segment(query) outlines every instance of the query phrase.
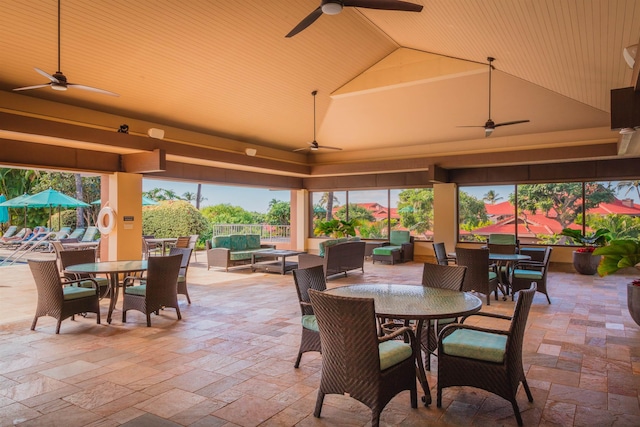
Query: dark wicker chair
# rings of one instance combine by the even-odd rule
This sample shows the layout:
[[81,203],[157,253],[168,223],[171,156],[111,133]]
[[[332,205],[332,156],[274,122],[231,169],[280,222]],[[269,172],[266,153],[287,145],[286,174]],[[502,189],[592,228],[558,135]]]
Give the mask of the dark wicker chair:
[[[171,256],[153,256],[148,259],[148,267],[146,277],[142,279],[138,277],[126,277],[124,283],[122,323],[126,323],[126,314],[128,310],[136,310],[146,314],[147,326],[151,327],[150,314],[152,313],[159,314],[159,310],[168,307],[172,307],[176,309],[177,317],[180,321],[182,317],[179,309],[177,297],[177,281],[182,259],[182,255],[175,255]],[[144,285],[133,286],[134,282],[144,280]]]
[[543,257],[542,261],[537,261],[536,258],[541,252],[535,249],[529,251],[525,248],[521,248],[521,254],[529,255],[533,258],[529,261],[522,261],[517,263],[511,274],[510,280],[512,301],[515,293],[523,289],[528,289],[534,281],[537,286],[537,291],[545,294],[549,304],[551,303],[547,288],[547,276],[552,247],[546,247],[543,253]]
[[108,294],[110,287],[109,280],[104,277],[97,277],[91,274],[68,273],[64,271],[68,266],[96,262],[96,249],[83,249],[81,250],[62,250],[59,254],[61,267],[66,278],[70,280],[80,280],[79,286],[92,287],[94,280],[98,285],[100,290],[99,294],[101,299]]
[[456,262],[455,258],[451,257],[447,255],[444,242],[439,242],[437,243],[433,243],[433,247],[437,263],[443,265],[455,264]]
[[509,320],[511,321],[508,331],[464,325],[464,317],[460,323],[447,325],[439,335],[438,348],[439,356],[437,394],[437,406],[442,407],[442,388],[454,386],[471,386],[491,392],[511,402],[518,425],[523,425],[516,398],[517,389],[521,381],[530,403],[534,401],[527,383],[522,363],[522,352],[523,338],[527,320],[533,298],[536,291],[534,284],[530,289],[520,291],[513,316],[479,312],[471,316],[478,315]]
[[[427,287],[436,288],[448,289],[462,292],[462,288],[467,268],[464,266],[453,266],[425,263],[423,268],[422,285]],[[437,349],[437,335],[443,327],[450,323],[458,321],[456,317],[444,319],[432,320],[421,332],[421,347],[426,356],[425,363],[425,369],[430,370],[430,357]]]
[[191,304],[190,295],[189,297],[187,286],[187,276],[192,250],[193,249],[187,248],[183,248],[175,247],[170,249],[169,256],[178,254],[182,256],[181,262],[181,266],[180,271],[178,277],[178,285],[177,292],[179,296],[181,294],[186,296],[189,305]]
[[[412,408],[417,408],[416,363],[417,348],[413,332],[410,327],[404,327],[389,335],[378,338],[374,303],[373,299],[340,297],[310,289],[309,294],[318,323],[322,348],[322,368],[321,379],[314,414],[315,418],[320,416],[325,394],[346,394],[368,406],[372,412],[371,423],[373,427],[378,427],[381,412],[389,401],[401,391],[409,390]],[[388,360],[388,355],[391,350],[399,356],[394,364]],[[408,342],[394,339],[403,333]]]
[[497,284],[498,286],[498,278],[495,271],[490,270],[489,255],[489,248],[472,249],[457,247],[456,250],[457,264],[460,266],[466,266],[467,270],[463,285],[463,291],[471,291],[485,294],[487,299],[487,305],[490,305],[490,294],[494,291],[496,300],[498,299]]
[[36,312],[30,330],[35,330],[38,318],[44,316],[50,316],[57,319],[56,334],[59,334],[62,320],[71,317],[73,321],[76,314],[92,312],[97,314],[97,324],[100,324],[100,312],[98,290],[98,286],[93,279],[83,279],[82,281],[92,281],[94,286],[90,288],[75,286],[81,281],[69,281],[61,279],[56,260],[29,260],[28,263],[36,284],[38,297]]
[[308,291],[311,289],[322,291],[326,290],[326,281],[323,266],[319,265],[311,268],[293,270],[293,275],[302,315],[301,321],[302,325],[302,333],[300,346],[297,358],[294,367],[298,368],[301,360],[302,354],[306,352],[313,351],[321,352],[320,337],[316,318],[310,300]]

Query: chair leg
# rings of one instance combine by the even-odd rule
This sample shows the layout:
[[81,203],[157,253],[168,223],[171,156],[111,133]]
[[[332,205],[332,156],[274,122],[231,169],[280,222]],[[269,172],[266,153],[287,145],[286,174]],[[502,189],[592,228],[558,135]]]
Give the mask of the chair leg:
[[437,407],[440,408],[442,407],[442,389],[438,383],[437,390],[437,399],[436,404],[437,402]]
[[126,310],[123,309],[122,316],[122,323],[126,323]]
[[33,323],[32,321],[31,329],[32,331],[35,330],[36,325],[38,318],[37,314],[34,318]]
[[181,320],[182,319],[179,307],[178,308],[178,304],[176,304],[176,307],[175,307],[177,315],[178,320]]
[[522,380],[523,387],[527,395],[529,402],[533,402],[533,397],[530,390],[527,382],[525,377],[525,379]]
[[522,426],[523,424],[522,418],[520,413],[518,405],[516,400],[514,396],[511,402],[514,411],[514,415],[515,415],[518,426]]
[[150,313],[147,313],[146,316],[147,323],[147,327],[151,327]]
[[301,362],[302,352],[299,352],[295,363],[294,366],[294,368],[299,368],[300,360]]
[[320,390],[318,392],[316,404],[314,412],[314,417],[319,418],[321,414],[321,411],[325,394],[325,393]]
[[59,334],[60,329],[62,320],[61,318],[59,319],[58,319],[56,328],[56,332],[54,333]]
[[545,295],[548,301],[548,304],[551,304],[551,302],[548,294],[546,292]]
[[187,290],[185,288],[185,292],[184,294],[186,297],[189,305],[190,303],[191,305],[191,301]]

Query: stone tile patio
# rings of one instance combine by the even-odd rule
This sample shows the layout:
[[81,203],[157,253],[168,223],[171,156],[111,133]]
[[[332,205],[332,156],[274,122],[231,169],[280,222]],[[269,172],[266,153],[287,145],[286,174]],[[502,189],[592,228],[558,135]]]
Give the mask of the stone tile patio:
[[[291,274],[251,273],[249,268],[227,272],[208,270],[201,255],[197,263],[192,262],[189,272],[189,290],[193,303],[189,305],[180,297],[183,320],[178,322],[172,308],[152,317],[152,328],[146,328],[143,314],[130,311],[127,324],[122,324],[119,302],[111,325],[106,324],[107,301],[102,302],[103,325],[96,325],[94,316],[63,321],[60,335],[55,335],[55,319],[41,317],[35,332],[29,330],[36,303],[36,290],[26,264],[0,268],[0,425],[41,426],[357,426],[369,425],[370,413],[367,407],[345,396],[327,396],[320,420],[312,416],[321,369],[321,355],[306,352],[299,369],[293,368],[299,342],[300,314]],[[598,277],[552,272],[549,278],[551,306],[541,294],[536,295],[525,336],[524,359],[526,373],[535,401],[529,404],[522,389],[518,394],[525,426],[640,426],[640,329],[631,319],[626,308],[626,285],[631,276]],[[453,388],[445,390],[442,409],[435,406],[410,408],[408,392],[396,396],[382,413],[381,425],[425,426],[466,425],[517,425],[509,403],[486,392],[469,388]],[[390,266],[365,262],[365,274],[357,272],[327,282],[329,287],[362,282],[420,283],[422,264],[412,263]],[[510,301],[494,301],[484,310],[510,314],[514,304]],[[434,357],[429,382],[435,397],[437,362]]]

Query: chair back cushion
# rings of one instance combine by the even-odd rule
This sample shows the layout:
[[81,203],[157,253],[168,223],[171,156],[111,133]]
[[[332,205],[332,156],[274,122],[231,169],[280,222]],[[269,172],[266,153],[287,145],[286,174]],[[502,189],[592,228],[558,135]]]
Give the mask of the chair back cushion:
[[231,243],[230,236],[228,235],[217,235],[219,236],[214,236],[211,240],[211,247],[214,248],[222,248],[231,249]]
[[242,251],[246,250],[247,246],[247,240],[246,235],[234,234],[230,236],[230,250],[233,251]]
[[400,246],[405,243],[410,243],[411,236],[409,231],[401,230],[392,230],[390,234],[390,245],[395,246]]
[[260,236],[261,235],[255,234],[247,234],[246,237],[246,249],[257,249],[261,247]]

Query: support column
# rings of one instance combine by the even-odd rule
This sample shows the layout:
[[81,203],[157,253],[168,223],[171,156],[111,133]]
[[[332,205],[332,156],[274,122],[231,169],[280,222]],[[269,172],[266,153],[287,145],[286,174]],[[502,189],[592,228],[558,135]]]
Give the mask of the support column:
[[308,200],[309,194],[307,190],[292,190],[290,196],[291,222],[291,249],[293,250],[304,251],[307,232],[309,215],[307,210],[308,206]]
[[114,210],[116,220],[113,230],[109,235],[101,237],[101,260],[138,260],[142,258],[142,175],[128,173],[116,172],[116,173],[102,177],[101,194],[102,207],[108,206]]
[[433,184],[434,194],[434,242],[444,242],[448,251],[453,251],[457,242],[458,221],[457,202],[457,186],[453,183],[446,183],[442,184]]

